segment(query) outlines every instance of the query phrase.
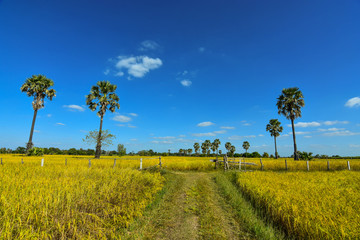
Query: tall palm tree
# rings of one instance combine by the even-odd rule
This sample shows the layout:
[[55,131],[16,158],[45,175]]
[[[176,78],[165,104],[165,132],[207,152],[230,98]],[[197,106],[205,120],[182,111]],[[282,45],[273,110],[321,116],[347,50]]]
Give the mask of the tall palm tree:
[[283,127],[281,126],[281,122],[278,121],[278,119],[271,119],[269,122],[266,127],[266,131],[269,131],[271,135],[272,136],[274,137],[275,149],[275,158],[278,159],[278,154],[277,150],[276,137],[280,136],[280,134],[283,130]]
[[119,102],[118,104],[119,98],[115,92],[117,88],[117,85],[112,84],[108,81],[99,81],[96,86],[92,86],[90,93],[86,97],[86,103],[93,112],[99,107],[97,114],[100,118],[100,127],[98,136],[97,141],[95,156],[95,158],[100,158],[101,152],[102,128],[103,122],[103,118],[107,110],[109,110],[114,113],[117,107],[118,110],[120,107]]
[[26,146],[26,150],[29,151],[33,146],[32,140],[37,112],[40,109],[44,107],[44,101],[45,97],[49,99],[51,101],[56,95],[55,96],[56,92],[54,89],[48,89],[55,84],[54,83],[51,79],[46,78],[46,76],[39,74],[41,75],[34,75],[30,78],[27,78],[25,82],[21,87],[20,89],[22,92],[26,92],[29,97],[33,97],[34,99],[32,103],[34,111],[29,140]]
[[207,153],[207,147],[205,142],[204,141],[201,145],[202,153],[205,154]]
[[200,146],[199,143],[194,143],[193,148],[194,146],[195,152],[197,155],[199,148],[200,150]]
[[230,149],[231,151],[231,146],[232,146],[230,142],[227,142],[225,143],[225,147],[229,153]]
[[292,130],[293,134],[294,152],[294,160],[299,160],[298,154],[297,153],[297,149],[295,133],[294,120],[299,117],[301,117],[301,107],[305,106],[304,98],[302,92],[296,87],[292,88],[282,89],[282,93],[277,99],[278,114],[283,114],[286,118],[291,120]]
[[216,150],[216,145],[215,147],[214,143],[211,143],[211,147],[210,147],[213,152],[214,155]]
[[219,154],[218,149],[221,143],[219,139],[215,139],[212,144],[215,146],[217,152],[217,156]]
[[246,151],[246,157],[247,155],[247,150],[249,149],[250,145],[248,141],[244,141],[242,146]]
[[235,146],[233,144],[230,149],[230,153],[232,157],[233,157],[236,150]]
[[204,142],[206,150],[207,157],[209,153],[208,149],[209,150],[211,146],[211,141],[209,140],[205,140]]

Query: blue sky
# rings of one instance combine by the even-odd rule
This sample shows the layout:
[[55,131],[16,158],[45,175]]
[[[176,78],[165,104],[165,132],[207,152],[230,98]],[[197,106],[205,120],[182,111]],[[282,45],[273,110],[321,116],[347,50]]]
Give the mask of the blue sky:
[[273,138],[264,130],[270,118],[278,118],[284,127],[284,131],[278,142],[280,156],[289,155],[293,152],[290,122],[277,114],[276,99],[284,88],[297,86],[303,92],[306,104],[302,111],[302,118],[296,120],[298,150],[323,154],[360,155],[360,26],[360,1],[149,1],[81,0],[77,1],[13,0],[0,0],[0,102],[3,107],[0,122],[0,147],[11,147],[24,146],[28,140],[33,112],[31,104],[32,99],[20,92],[20,87],[29,76],[42,73],[54,81],[57,95],[52,101],[46,101],[45,108],[39,111],[33,140],[36,146],[67,148],[73,147],[93,148],[81,142],[87,131],[99,128],[99,118],[85,106],[85,96],[97,81],[108,80],[117,85],[121,108],[114,114],[106,113],[104,127],[117,136],[115,143],[124,143],[129,152],[152,148],[156,151],[176,151],[180,148],[191,148],[195,141],[220,138],[223,150],[225,142],[229,141],[234,144],[238,152],[243,152],[242,141],[250,141],[250,151],[273,153]]

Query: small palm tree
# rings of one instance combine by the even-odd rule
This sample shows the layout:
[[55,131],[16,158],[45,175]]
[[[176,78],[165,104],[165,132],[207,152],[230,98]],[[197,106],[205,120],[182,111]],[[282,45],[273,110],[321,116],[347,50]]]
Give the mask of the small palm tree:
[[118,104],[119,98],[115,92],[117,86],[112,84],[108,81],[99,81],[96,86],[92,86],[90,94],[86,96],[86,103],[92,111],[95,111],[99,106],[99,110],[97,114],[100,118],[100,126],[97,143],[96,147],[95,158],[100,158],[101,152],[101,138],[102,132],[103,118],[107,110],[109,110],[114,113],[117,107],[118,110],[120,107],[119,102]]
[[51,79],[46,78],[46,76],[42,75],[34,75],[30,78],[26,79],[25,83],[22,85],[20,89],[22,92],[26,92],[29,97],[33,97],[34,101],[32,103],[34,111],[34,112],[31,129],[28,144],[27,142],[26,150],[29,151],[33,146],[32,140],[37,112],[40,109],[44,107],[44,101],[45,97],[49,99],[51,101],[56,95],[55,96],[56,91],[53,89],[48,89],[55,84],[54,83]]
[[199,143],[194,143],[193,147],[194,147],[196,155],[197,153],[198,155],[198,149],[199,151],[200,147]]
[[235,146],[233,144],[230,149],[230,153],[232,157],[233,157],[236,150]]
[[[219,139],[215,139],[212,144],[215,146],[216,150],[217,151],[218,151],[218,149],[221,143]],[[217,154],[218,156],[219,152],[217,152]]]
[[187,151],[190,156],[192,152],[193,151],[190,147]]
[[276,137],[280,136],[280,134],[283,130],[283,127],[281,126],[281,122],[278,121],[278,119],[271,119],[269,122],[266,127],[266,131],[269,131],[271,135],[272,136],[274,137],[275,149],[275,158],[278,159],[278,154],[277,150]]
[[211,148],[211,141],[209,140],[205,140],[204,142],[206,150],[206,153],[208,157],[210,146]]
[[248,141],[244,141],[242,146],[246,151],[246,158],[247,156],[247,150],[249,149],[250,145]]
[[294,152],[294,160],[299,160],[297,149],[295,132],[294,121],[296,118],[301,117],[301,107],[305,106],[304,98],[302,92],[297,87],[284,89],[283,88],[282,93],[277,99],[278,114],[284,115],[286,118],[291,120],[292,130],[293,134]]
[[232,146],[230,142],[226,142],[225,145],[226,150],[229,152],[231,150],[231,146]]

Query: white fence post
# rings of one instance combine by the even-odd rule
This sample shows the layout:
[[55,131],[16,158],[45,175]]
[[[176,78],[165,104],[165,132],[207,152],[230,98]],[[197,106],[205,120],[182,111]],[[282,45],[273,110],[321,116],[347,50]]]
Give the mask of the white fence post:
[[91,166],[91,159],[89,159],[88,167],[90,168]]
[[140,158],[140,170],[142,170],[142,158]]
[[328,159],[327,164],[327,170],[330,171],[330,163]]
[[41,163],[41,167],[45,166],[44,165],[44,158],[42,158]]
[[307,171],[309,171],[309,161],[305,162],[307,163]]
[[351,162],[347,161],[347,166],[348,170],[352,170],[350,168],[350,163]]

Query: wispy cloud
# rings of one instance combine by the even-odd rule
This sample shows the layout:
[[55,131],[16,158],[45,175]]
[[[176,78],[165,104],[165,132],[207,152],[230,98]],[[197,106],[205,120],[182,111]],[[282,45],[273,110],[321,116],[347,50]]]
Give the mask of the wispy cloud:
[[262,134],[257,135],[260,137],[261,137],[265,136]]
[[153,140],[155,141],[151,141],[151,143],[160,144],[174,144],[172,143],[174,142],[170,141],[167,140],[161,141]]
[[[299,122],[293,125],[296,127],[305,127],[303,128],[310,127],[316,127],[321,126],[321,123],[313,121],[314,122]],[[288,127],[291,127],[291,124],[287,124]]]
[[105,74],[103,75],[108,75],[110,73],[110,69],[106,69],[103,73]]
[[238,140],[250,138],[254,138],[257,136],[253,135],[241,136],[237,135],[233,135],[233,136],[228,137],[228,140]]
[[159,44],[154,41],[150,40],[146,40],[142,42],[141,41],[140,47],[137,49],[140,51],[149,51],[158,49],[160,46]]
[[124,115],[116,114],[112,119],[112,120],[120,122],[130,122],[132,119],[129,117]]
[[356,107],[360,107],[360,97],[356,97],[349,99],[345,104],[345,106],[351,108]]
[[63,105],[64,108],[66,108],[71,111],[77,111],[81,112],[85,111],[85,108],[81,106],[72,104],[73,105]]
[[235,129],[235,127],[229,126],[222,126],[219,128],[224,129],[231,130]]
[[305,136],[303,137],[305,138],[312,138],[312,136],[307,135]]
[[333,121],[326,121],[325,120],[324,125],[331,126],[329,125],[342,124],[347,124],[350,122],[348,121],[341,121],[335,120]]
[[224,134],[228,131],[224,130],[217,130],[219,131],[215,131],[212,133],[219,134]]
[[46,116],[50,118],[51,116],[52,118],[52,114],[47,114]]
[[137,117],[138,115],[139,114],[133,113],[129,113],[130,116]]
[[115,66],[118,70],[119,71],[115,74],[118,76],[123,76],[124,74],[123,70],[127,70],[128,74],[133,77],[140,78],[144,77],[150,70],[153,70],[158,68],[162,66],[162,60],[159,58],[153,58],[146,56],[119,56],[115,65]]
[[360,144],[350,144],[349,147],[354,148],[360,148]]
[[40,131],[38,130],[34,130],[35,133],[40,133]]
[[58,122],[57,124],[56,122],[56,125],[61,126],[65,126],[65,124],[63,123]]
[[332,136],[349,136],[360,135],[360,133],[352,132],[348,130],[342,130],[344,131],[339,131],[327,132],[323,134],[323,136],[327,136],[331,137]]
[[204,47],[200,47],[199,46],[198,51],[201,53],[205,52],[206,49]]
[[212,136],[216,136],[216,133],[212,132],[207,132],[209,133],[195,133],[191,135],[198,137]]
[[116,124],[116,126],[123,127],[134,128],[138,128],[136,126],[129,124]]
[[209,121],[205,121],[207,122],[202,122],[196,125],[199,127],[206,127],[211,126],[216,124]]
[[185,87],[190,87],[192,85],[192,81],[186,79],[181,81],[180,80],[181,85],[183,85]]
[[170,139],[174,139],[177,137],[171,136],[164,136],[162,137],[152,137],[155,139],[163,139],[161,140]]

